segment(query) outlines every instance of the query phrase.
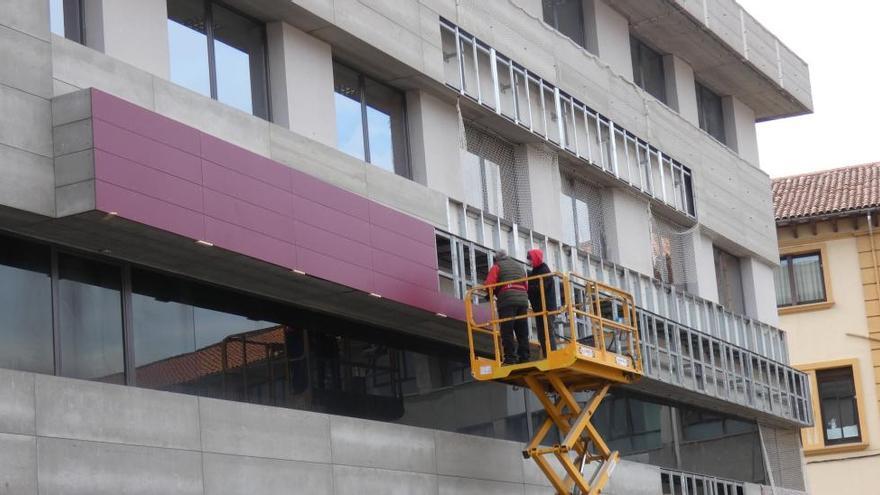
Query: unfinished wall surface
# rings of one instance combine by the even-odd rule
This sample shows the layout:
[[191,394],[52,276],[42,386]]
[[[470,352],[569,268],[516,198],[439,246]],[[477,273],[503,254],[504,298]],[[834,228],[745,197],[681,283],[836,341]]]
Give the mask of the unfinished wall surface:
[[[0,481],[8,494],[114,495],[119,493],[242,494],[277,492],[308,495],[435,494],[488,493],[532,495],[553,493],[533,461],[522,459],[521,444],[466,435],[349,418],[19,372],[0,370]],[[660,492],[660,468],[622,461],[606,493],[613,495],[653,495]]]

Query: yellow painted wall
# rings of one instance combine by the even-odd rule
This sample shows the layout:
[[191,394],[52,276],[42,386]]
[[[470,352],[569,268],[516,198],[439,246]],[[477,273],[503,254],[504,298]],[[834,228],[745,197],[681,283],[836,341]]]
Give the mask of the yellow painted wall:
[[875,373],[875,359],[880,367],[880,342],[871,342],[870,338],[880,338],[880,325],[875,329],[873,314],[876,310],[876,290],[873,284],[873,265],[869,264],[870,252],[866,249],[868,237],[863,219],[860,230],[851,225],[839,225],[837,233],[830,222],[818,223],[814,234],[811,227],[801,227],[798,238],[794,238],[792,229],[779,229],[781,251],[806,246],[824,246],[827,257],[824,261],[824,268],[829,271],[834,304],[828,308],[780,315],[780,327],[787,332],[790,349],[791,364],[795,365],[846,359],[857,359],[861,376],[862,402],[866,431],[862,436],[869,441],[866,449],[856,451],[831,454],[814,454],[806,456],[809,493],[816,495],[858,494],[873,495],[880,493],[880,407],[878,407],[880,372]]

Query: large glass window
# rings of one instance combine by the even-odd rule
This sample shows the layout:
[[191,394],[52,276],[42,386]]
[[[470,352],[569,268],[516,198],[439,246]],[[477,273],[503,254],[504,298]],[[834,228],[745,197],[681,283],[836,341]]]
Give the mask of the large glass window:
[[83,11],[82,0],[49,0],[50,12],[50,31],[57,35],[62,36],[79,43],[84,43],[83,28],[83,19],[82,15]]
[[717,287],[720,303],[731,311],[741,314],[745,312],[742,279],[739,258],[719,248],[713,247]]
[[720,142],[724,143],[726,139],[725,134],[722,100],[720,96],[703,85],[696,81],[696,91],[698,114],[698,120],[700,128],[708,133]]
[[0,237],[0,316],[0,368],[5,368],[44,373],[54,373],[54,368],[50,266],[49,248],[10,238]]
[[244,111],[268,119],[268,108],[265,29],[263,24],[211,1],[199,0],[167,0],[171,81]]
[[401,92],[367,77],[339,63],[334,63],[334,82],[338,148],[352,156],[402,176],[410,177],[408,161],[404,96]]
[[117,266],[107,264],[66,254],[58,254],[58,293],[61,375],[70,377],[124,384],[123,324],[121,290],[121,269]]
[[857,443],[861,441],[861,436],[856,391],[851,367],[843,367],[815,371],[820,404],[825,446],[847,443]]
[[640,87],[662,102],[666,103],[666,94],[665,75],[662,55],[638,39],[631,36],[630,39],[634,82]]
[[777,306],[781,307],[822,302],[826,301],[826,293],[821,254],[817,252],[792,255],[785,255],[780,258],[780,265],[775,272],[775,283],[777,299]]
[[585,47],[585,41],[584,18],[582,0],[543,0],[543,16],[544,22],[548,24],[558,31],[571,39],[580,46]]

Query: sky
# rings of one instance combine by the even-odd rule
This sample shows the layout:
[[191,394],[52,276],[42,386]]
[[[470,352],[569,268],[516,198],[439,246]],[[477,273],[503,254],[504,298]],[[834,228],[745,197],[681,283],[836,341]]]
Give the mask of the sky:
[[741,5],[809,65],[814,108],[813,114],[758,124],[758,140],[761,166],[772,178],[852,165],[880,161],[880,57],[876,51],[879,46],[876,23],[880,16],[880,2],[874,0],[738,0]]

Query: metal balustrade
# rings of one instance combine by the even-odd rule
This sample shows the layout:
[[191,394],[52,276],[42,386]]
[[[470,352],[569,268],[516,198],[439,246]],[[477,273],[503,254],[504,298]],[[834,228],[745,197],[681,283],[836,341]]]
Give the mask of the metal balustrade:
[[[558,269],[578,273],[583,276],[630,292],[634,296],[642,337],[642,351],[645,362],[645,376],[689,390],[768,413],[804,425],[813,423],[807,375],[788,366],[783,332],[770,326],[726,311],[717,304],[692,296],[637,272],[596,258],[544,237],[538,238],[531,232],[512,230],[505,236],[509,239],[519,238],[522,246],[539,246],[555,257],[562,256],[573,262],[567,264],[556,261]],[[493,262],[494,249],[449,233],[437,231],[439,273],[442,289],[462,299],[469,288],[481,284]],[[495,244],[500,247],[508,247],[511,253],[520,252],[519,245],[508,246]],[[702,328],[694,326],[691,322],[703,324]]]
[[696,217],[691,170],[613,121],[535,74],[449,21],[441,19],[441,33],[445,66],[446,84],[460,94],[542,138],[567,154],[603,171],[627,185],[668,206],[692,218]]
[[744,495],[745,485],[741,482],[714,477],[676,471],[661,469],[661,477],[662,495]]

